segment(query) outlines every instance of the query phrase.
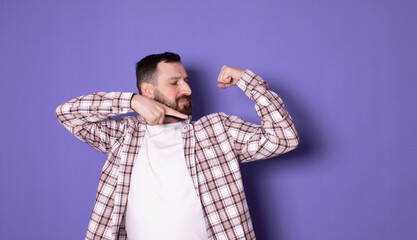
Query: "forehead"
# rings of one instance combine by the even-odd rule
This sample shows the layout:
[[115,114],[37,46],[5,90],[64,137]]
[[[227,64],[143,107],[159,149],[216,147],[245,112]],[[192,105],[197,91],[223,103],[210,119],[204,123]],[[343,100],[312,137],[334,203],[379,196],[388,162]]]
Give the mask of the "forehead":
[[170,78],[187,78],[188,76],[185,69],[181,63],[179,62],[172,62],[168,63],[164,62],[159,62],[157,66],[158,74],[158,79],[164,79],[166,80]]

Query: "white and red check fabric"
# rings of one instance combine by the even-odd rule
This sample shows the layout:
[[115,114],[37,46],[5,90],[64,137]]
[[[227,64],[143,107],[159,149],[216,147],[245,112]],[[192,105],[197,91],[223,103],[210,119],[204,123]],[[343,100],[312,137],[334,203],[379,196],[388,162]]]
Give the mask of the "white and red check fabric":
[[[269,158],[285,153],[297,147],[299,140],[291,118],[285,109],[282,101],[277,94],[269,90],[265,81],[247,69],[238,81],[237,86],[242,89],[249,98],[256,101],[255,110],[261,118],[261,125],[250,123],[238,117],[220,113],[211,114],[193,122],[186,120],[186,131],[183,131],[184,151],[187,166],[197,194],[201,201],[203,208],[208,236],[210,240],[245,239],[255,239],[255,236],[243,187],[239,165],[240,163]],[[78,138],[106,154],[108,158],[103,167],[99,183],[94,207],[85,239],[127,239],[124,223],[124,214],[128,197],[131,173],[144,136],[146,124],[143,118],[138,115],[125,117],[121,119],[111,117],[133,111],[129,106],[133,93],[119,92],[101,92],[79,97],[57,107],[57,116],[62,125]]]

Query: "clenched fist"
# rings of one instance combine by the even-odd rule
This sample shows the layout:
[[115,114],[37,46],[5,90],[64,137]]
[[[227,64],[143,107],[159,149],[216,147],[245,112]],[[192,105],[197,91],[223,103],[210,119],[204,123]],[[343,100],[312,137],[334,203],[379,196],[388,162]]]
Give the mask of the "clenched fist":
[[237,82],[241,76],[243,74],[244,70],[237,68],[232,67],[224,65],[222,68],[222,69],[218,76],[218,87],[223,88],[225,88],[236,85]]

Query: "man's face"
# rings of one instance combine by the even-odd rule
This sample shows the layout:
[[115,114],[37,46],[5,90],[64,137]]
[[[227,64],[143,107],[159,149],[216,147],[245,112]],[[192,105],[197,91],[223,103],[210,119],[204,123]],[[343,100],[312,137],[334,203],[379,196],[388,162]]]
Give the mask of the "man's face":
[[182,64],[178,62],[169,63],[161,62],[157,64],[156,82],[154,96],[154,100],[164,104],[167,106],[187,115],[191,115],[192,111],[192,101],[190,96],[192,92],[188,84],[188,76]]

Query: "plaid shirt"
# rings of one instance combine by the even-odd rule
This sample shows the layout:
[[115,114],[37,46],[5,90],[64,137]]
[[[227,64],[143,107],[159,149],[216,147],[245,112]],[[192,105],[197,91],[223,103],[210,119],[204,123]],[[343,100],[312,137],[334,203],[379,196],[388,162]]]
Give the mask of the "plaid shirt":
[[[247,69],[236,84],[251,99],[256,101],[255,110],[261,118],[262,126],[247,122],[240,118],[222,113],[209,114],[194,122],[186,119],[186,129],[183,133],[184,152],[187,166],[197,194],[201,201],[209,240],[244,239],[255,239],[254,232],[245,196],[239,167],[240,163],[269,158],[290,151],[298,146],[298,136],[291,118],[284,108],[283,102],[277,94],[269,90],[265,81]],[[138,115],[125,117],[121,119],[113,118],[113,116],[131,112],[130,103],[133,93],[119,92],[99,93],[78,97],[57,107],[57,116],[62,125],[79,139],[108,155],[100,178],[94,207],[85,239],[127,239],[124,223],[124,215],[128,197],[132,169],[139,152],[146,128],[145,120]]]

